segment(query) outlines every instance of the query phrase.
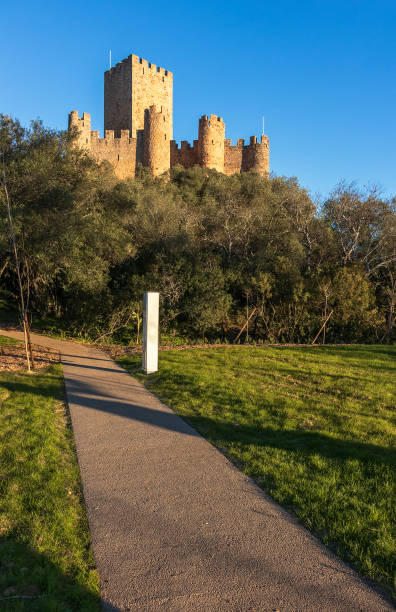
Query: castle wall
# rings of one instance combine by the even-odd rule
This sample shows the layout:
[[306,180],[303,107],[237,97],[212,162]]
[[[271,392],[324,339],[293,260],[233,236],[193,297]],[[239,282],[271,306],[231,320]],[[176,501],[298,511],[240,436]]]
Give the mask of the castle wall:
[[116,176],[120,179],[132,178],[135,176],[136,162],[136,139],[129,138],[129,130],[121,130],[119,137],[115,137],[114,130],[105,130],[105,138],[99,138],[99,131],[90,131],[91,119],[90,114],[84,113],[82,118],[79,118],[77,111],[72,111],[69,115],[69,130],[75,127],[78,131],[78,138],[77,143],[79,147],[85,150],[95,159],[100,163],[106,160],[113,166]]
[[119,137],[114,137],[114,130],[105,130],[105,138],[99,138],[99,131],[91,131],[90,153],[98,162],[107,161],[113,166],[116,176],[121,180],[129,178],[134,178],[136,167],[136,139],[129,138],[129,130],[122,130]]
[[241,172],[242,167],[242,163],[244,143],[244,139],[239,139],[236,146],[231,146],[231,140],[227,139],[225,140],[224,159],[224,173],[228,175],[236,174]]
[[[263,134],[261,142],[257,142],[257,137],[251,136],[249,145],[245,145],[244,139],[238,139],[237,144],[232,147],[230,139],[224,139],[224,164],[222,172],[228,175],[237,174],[251,170],[257,172],[262,176],[268,176],[269,172],[269,144],[268,137]],[[182,141],[180,148],[175,141],[171,141],[170,162],[171,166],[180,165],[185,168],[189,168],[195,165],[200,165],[204,167],[213,167],[215,166],[204,165],[200,156],[202,149],[201,141],[195,140],[192,147],[187,141]],[[209,162],[214,163],[212,158]]]
[[198,150],[198,140],[195,140],[192,147],[187,141],[182,141],[180,149],[175,141],[171,141],[170,158],[170,162],[171,166],[181,165],[185,168],[190,168],[199,163]]

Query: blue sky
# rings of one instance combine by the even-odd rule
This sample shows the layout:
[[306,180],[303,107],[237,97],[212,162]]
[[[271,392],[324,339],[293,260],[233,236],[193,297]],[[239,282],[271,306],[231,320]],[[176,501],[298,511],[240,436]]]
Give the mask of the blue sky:
[[174,73],[174,139],[191,141],[197,137],[198,116],[211,113],[221,115],[226,123],[226,136],[235,142],[237,138],[261,133],[262,115],[270,142],[270,169],[278,175],[295,176],[313,193],[325,197],[340,179],[366,184],[379,184],[387,196],[396,194],[396,0],[284,0],[195,2],[93,1],[0,0],[0,111],[18,118],[24,123],[39,116],[47,126],[65,129],[69,110],[91,112],[94,129],[103,130],[103,71],[108,68],[110,48],[114,64],[133,52]]

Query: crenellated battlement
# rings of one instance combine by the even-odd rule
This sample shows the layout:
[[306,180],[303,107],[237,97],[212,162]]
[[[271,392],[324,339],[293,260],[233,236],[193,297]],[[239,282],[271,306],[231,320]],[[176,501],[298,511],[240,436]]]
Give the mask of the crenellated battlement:
[[105,78],[107,77],[111,77],[115,75],[121,71],[132,62],[131,61],[132,56],[130,55],[110,68],[106,71],[105,72]]
[[140,66],[142,70],[144,68],[151,71],[151,74],[155,73],[159,76],[163,76],[172,79],[173,73],[170,71],[154,64],[145,59],[131,53],[128,57],[117,63],[106,71],[105,72],[105,78],[111,77],[122,71],[127,67],[131,65]]
[[225,139],[225,147],[230,148],[239,149],[243,148],[247,148],[255,146],[268,145],[269,141],[267,135],[261,135],[261,141],[259,142],[256,136],[250,136],[249,144],[245,144],[245,139],[241,138],[237,139],[236,144],[232,145],[231,139]]
[[69,126],[72,125],[78,126],[81,129],[91,124],[91,117],[89,113],[84,112],[82,116],[83,117],[79,117],[79,112],[75,110],[69,113]]
[[200,125],[201,124],[207,124],[212,127],[214,127],[224,125],[224,122],[221,116],[219,116],[211,114],[212,115],[202,115],[199,120]]
[[[192,150],[195,148],[195,144],[193,145],[192,145],[187,141],[181,141],[180,148],[176,141],[172,140],[174,141],[171,141],[171,146],[175,149],[183,151],[186,150]],[[194,143],[198,143],[198,141],[194,141]]]
[[187,141],[181,141],[180,147],[175,141],[171,141],[170,146],[171,144],[170,156],[171,166],[181,165],[185,168],[189,168],[199,164],[199,153],[198,140],[194,140],[192,145]]
[[132,57],[132,63],[139,66],[140,64],[141,68],[146,68],[152,72],[152,73],[156,73],[160,76],[169,77],[167,78],[172,79],[173,73],[167,70],[152,63],[145,59],[133,54]]

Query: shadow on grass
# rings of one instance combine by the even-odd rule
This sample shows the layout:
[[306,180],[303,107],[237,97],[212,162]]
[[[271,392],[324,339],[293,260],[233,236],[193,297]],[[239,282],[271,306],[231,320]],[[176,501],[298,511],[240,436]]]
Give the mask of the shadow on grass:
[[12,393],[23,393],[33,395],[37,395],[49,399],[54,398],[57,400],[63,400],[63,395],[59,390],[59,385],[57,380],[45,379],[45,384],[39,386],[37,383],[40,377],[44,379],[45,376],[48,372],[48,370],[38,371],[34,373],[31,380],[32,384],[21,382],[18,381],[17,375],[21,374],[23,375],[27,374],[25,370],[13,370],[1,373],[0,387],[6,389]]
[[[101,604],[105,605],[98,594],[81,585],[78,576],[67,576],[51,561],[44,554],[40,554],[18,538],[12,536],[0,538],[0,610],[9,611],[38,611],[42,612],[58,610],[97,612],[101,611]],[[105,608],[109,610],[116,610],[116,608]]]
[[[214,440],[236,443],[247,446],[253,444],[258,447],[271,447],[289,451],[316,454],[335,459],[356,459],[391,465],[396,465],[396,453],[394,449],[351,439],[338,439],[317,431],[292,429],[285,429],[281,426],[272,428],[258,425],[247,425],[224,422],[215,417],[211,418],[191,415],[183,416],[184,422],[176,413],[145,406],[144,391],[140,386],[130,388],[131,379],[126,372],[125,386],[118,384],[118,390],[122,394],[117,397],[112,394],[112,388],[107,396],[101,391],[99,396],[97,389],[85,381],[72,380],[68,384],[68,404],[76,404],[81,407],[120,416],[130,420],[148,424],[154,427],[188,435],[196,435],[194,431],[186,427],[184,421],[188,423],[195,429]],[[37,389],[16,381],[2,381],[2,386],[12,391],[30,393],[38,393]],[[45,395],[53,395],[53,390],[49,388]],[[128,395],[132,398],[125,400]]]
[[396,450],[368,443],[334,438],[319,432],[298,430],[277,429],[217,422],[213,419],[197,416],[185,416],[185,420],[195,429],[219,444],[223,442],[236,443],[240,446],[270,447],[291,452],[299,452],[310,455],[320,455],[331,459],[344,460],[357,459],[361,461],[368,461],[385,465],[396,466]]

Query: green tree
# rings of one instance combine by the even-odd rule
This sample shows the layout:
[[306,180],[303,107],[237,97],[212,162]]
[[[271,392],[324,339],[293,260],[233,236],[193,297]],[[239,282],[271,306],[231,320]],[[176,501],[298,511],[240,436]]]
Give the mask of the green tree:
[[[13,206],[16,238],[20,257],[22,278],[33,308],[42,315],[54,314],[59,316],[64,309],[64,297],[76,290],[92,294],[106,287],[110,267],[125,256],[129,238],[122,223],[123,207],[118,205],[115,178],[110,168],[105,166],[99,168],[94,161],[74,147],[69,135],[46,129],[40,122],[33,122],[29,128],[24,128],[16,121],[0,115],[0,146],[4,159],[5,173],[10,196]],[[4,238],[6,227],[4,193],[0,201],[0,233]],[[9,266],[11,261],[8,243],[3,238],[0,245],[3,264]]]

